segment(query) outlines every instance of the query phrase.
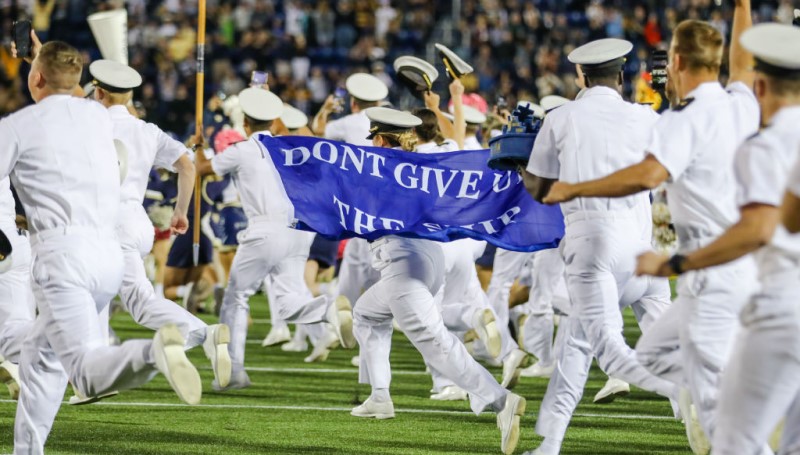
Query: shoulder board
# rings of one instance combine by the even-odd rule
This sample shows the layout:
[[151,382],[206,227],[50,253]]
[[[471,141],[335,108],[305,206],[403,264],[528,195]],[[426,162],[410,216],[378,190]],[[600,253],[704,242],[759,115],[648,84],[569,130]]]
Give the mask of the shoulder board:
[[745,142],[749,141],[756,138],[761,134],[761,130],[759,130],[751,135],[745,139]]
[[679,112],[686,108],[688,106],[695,100],[692,96],[688,98],[684,99],[676,106],[671,109],[672,111]]

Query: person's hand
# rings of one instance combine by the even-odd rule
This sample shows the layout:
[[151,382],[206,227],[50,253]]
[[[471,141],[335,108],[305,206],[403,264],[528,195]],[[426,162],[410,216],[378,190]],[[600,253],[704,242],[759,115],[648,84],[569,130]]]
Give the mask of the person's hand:
[[561,182],[555,182],[548,193],[543,200],[543,204],[553,204],[570,201],[576,197],[573,185]]
[[189,140],[189,144],[193,151],[198,152],[196,151],[202,150],[205,143],[204,139],[203,134],[199,133],[194,133]]
[[638,256],[635,272],[637,276],[647,275],[651,276],[668,277],[674,274],[674,272],[669,265],[669,257],[664,255],[649,251]]
[[449,86],[450,93],[453,100],[461,98],[464,93],[464,87],[459,79],[454,79]]
[[187,215],[183,213],[179,213],[176,209],[173,214],[172,218],[170,222],[170,231],[174,234],[185,234],[188,230],[189,223]]
[[[24,60],[30,64],[36,57],[42,48],[42,44],[35,32],[36,31],[31,30],[31,57],[25,57]],[[13,58],[18,58],[17,53],[16,44],[12,39],[11,46],[11,54]]]
[[328,114],[333,113],[336,109],[338,104],[337,100],[333,95],[329,95],[325,100],[321,108],[321,112]]
[[436,93],[432,91],[426,91],[423,95],[426,108],[436,111],[439,110],[440,102],[440,96]]

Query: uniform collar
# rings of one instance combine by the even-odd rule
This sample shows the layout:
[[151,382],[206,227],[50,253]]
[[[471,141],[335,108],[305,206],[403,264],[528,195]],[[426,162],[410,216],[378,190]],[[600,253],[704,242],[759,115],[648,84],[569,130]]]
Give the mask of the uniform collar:
[[702,98],[707,96],[716,95],[721,93],[725,93],[725,91],[721,84],[717,81],[711,81],[702,83],[689,93],[684,99],[695,98]]
[[250,136],[250,138],[254,137],[257,135],[265,135],[271,137],[273,136],[271,132],[268,130],[265,130],[261,131],[253,132]]
[[123,105],[113,105],[108,108],[110,115],[115,116],[132,116],[127,107]]
[[434,142],[429,142],[415,146],[415,152],[422,153],[430,151],[438,147],[440,147]]
[[582,98],[594,96],[612,96],[616,98],[622,99],[621,94],[617,91],[608,87],[602,86],[595,86],[597,87],[592,87],[582,92],[581,97]]
[[770,127],[775,126],[788,125],[792,125],[793,128],[797,126],[800,121],[800,106],[792,106],[780,109],[772,118],[769,124]]
[[37,103],[35,104],[41,105],[46,104],[52,102],[56,102],[59,100],[63,100],[71,98],[73,96],[70,94],[51,94],[42,99]]

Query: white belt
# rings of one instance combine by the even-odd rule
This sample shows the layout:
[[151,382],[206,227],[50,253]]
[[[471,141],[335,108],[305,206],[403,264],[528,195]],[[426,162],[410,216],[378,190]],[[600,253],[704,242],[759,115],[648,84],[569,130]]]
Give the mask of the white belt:
[[372,251],[383,245],[387,244],[390,240],[392,238],[388,236],[384,236],[374,241],[370,241],[368,244],[370,249],[370,251]]
[[598,211],[590,211],[580,210],[564,216],[565,225],[568,225],[577,222],[603,219],[610,220],[630,220],[639,218],[640,216],[639,212],[634,210],[620,210]]

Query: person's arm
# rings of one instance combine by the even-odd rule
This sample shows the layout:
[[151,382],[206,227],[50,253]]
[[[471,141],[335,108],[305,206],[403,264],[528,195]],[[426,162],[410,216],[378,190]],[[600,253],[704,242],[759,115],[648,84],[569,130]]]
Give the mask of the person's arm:
[[753,63],[753,56],[741,45],[740,40],[743,33],[752,27],[752,23],[751,4],[750,0],[735,0],[735,6],[731,38],[729,62],[730,72],[729,83],[741,82],[751,88],[754,81],[754,73],[752,69]]
[[554,183],[543,202],[547,204],[552,204],[569,201],[579,197],[623,197],[647,190],[652,190],[669,178],[669,172],[655,157],[649,155],[639,163],[616,172],[604,178],[572,184],[561,182]]
[[458,145],[459,149],[463,149],[465,137],[466,137],[466,123],[464,115],[462,94],[464,93],[464,87],[459,79],[454,79],[449,86],[454,109],[453,134],[453,139]]
[[524,169],[520,169],[526,189],[533,199],[542,204],[544,198],[549,192],[551,188],[557,181],[557,179],[550,179],[537,176]]
[[212,166],[211,161],[206,157],[202,146],[195,151],[195,164],[196,172],[201,178],[206,176],[216,174]]
[[800,197],[791,191],[786,191],[781,208],[781,214],[782,222],[787,231],[793,234],[800,232]]
[[444,114],[439,107],[440,103],[440,96],[434,92],[430,91],[426,91],[423,95],[426,108],[430,109],[436,115],[442,136],[447,139],[453,139],[454,135],[453,124]]
[[272,126],[269,131],[275,136],[284,136],[289,135],[290,131],[286,127],[281,118],[277,118],[273,120]]
[[329,95],[318,113],[312,121],[311,128],[315,135],[320,137],[324,137],[329,115],[334,111],[336,100],[333,95]]
[[[173,163],[173,167],[178,175],[178,187],[177,198],[170,226],[172,233],[177,234],[183,234],[187,232],[188,228],[188,220],[187,215],[193,192],[196,173],[194,165],[188,155],[183,153],[178,160]],[[203,154],[201,150],[199,154]]]

